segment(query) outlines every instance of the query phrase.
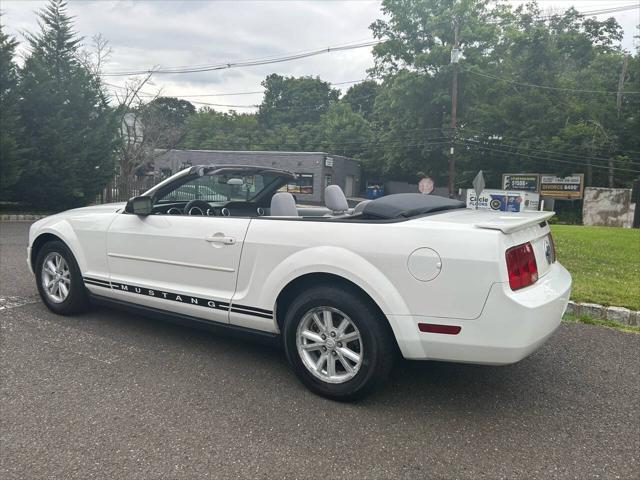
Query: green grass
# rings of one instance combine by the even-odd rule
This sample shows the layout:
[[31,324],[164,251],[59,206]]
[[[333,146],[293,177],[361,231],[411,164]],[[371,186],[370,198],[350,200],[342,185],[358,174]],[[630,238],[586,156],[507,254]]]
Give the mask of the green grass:
[[591,317],[584,315],[577,316],[570,314],[566,314],[563,318],[564,321],[585,323],[586,324],[602,326],[613,328],[622,331],[632,333],[640,334],[640,326],[631,325],[627,325],[617,322],[599,319],[595,319]]
[[640,310],[640,229],[627,229],[621,228],[560,225],[551,225],[556,246],[558,260],[571,272],[573,279],[572,300],[579,302],[587,302],[626,307],[635,310]]

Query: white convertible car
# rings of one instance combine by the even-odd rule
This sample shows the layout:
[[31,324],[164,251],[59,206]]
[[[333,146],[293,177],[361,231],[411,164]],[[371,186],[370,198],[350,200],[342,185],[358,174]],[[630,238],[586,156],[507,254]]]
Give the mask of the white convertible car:
[[50,310],[63,315],[76,313],[93,301],[127,306],[160,317],[280,339],[295,373],[310,390],[333,399],[350,400],[364,396],[387,377],[398,350],[406,359],[437,360],[497,365],[517,362],[538,348],[557,328],[569,299],[572,278],[557,261],[547,220],[553,213],[539,212],[512,214],[467,209],[461,201],[417,194],[390,195],[350,208],[339,186],[326,187],[326,207],[298,208],[291,194],[278,191],[296,177],[292,173],[275,169],[230,165],[187,168],[125,204],[112,204],[81,208],[50,216],[33,224],[29,236],[28,260],[44,303]]

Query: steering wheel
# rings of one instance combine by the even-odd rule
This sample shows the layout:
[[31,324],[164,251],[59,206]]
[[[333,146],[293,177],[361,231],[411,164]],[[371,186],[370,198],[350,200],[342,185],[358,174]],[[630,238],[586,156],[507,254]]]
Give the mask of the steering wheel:
[[199,199],[195,199],[188,202],[184,208],[183,213],[186,215],[215,215],[215,213],[208,202]]

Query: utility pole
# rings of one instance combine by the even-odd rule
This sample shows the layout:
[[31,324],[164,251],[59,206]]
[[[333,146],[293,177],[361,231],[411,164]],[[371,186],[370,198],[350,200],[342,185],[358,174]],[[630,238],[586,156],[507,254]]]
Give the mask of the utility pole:
[[459,27],[457,17],[453,19],[454,34],[454,42],[451,54],[451,62],[453,66],[452,87],[451,124],[450,131],[451,139],[448,172],[448,183],[449,197],[452,198],[455,194],[455,156],[454,143],[456,134],[457,122],[457,107],[458,85],[458,64],[460,55],[459,46]]
[[[617,116],[618,120],[620,119],[624,86],[627,68],[628,66],[628,57],[626,54],[623,59],[622,69],[620,74],[617,95],[616,101],[617,111]],[[613,188],[614,184],[614,160],[610,157],[608,161],[608,180],[609,188]]]

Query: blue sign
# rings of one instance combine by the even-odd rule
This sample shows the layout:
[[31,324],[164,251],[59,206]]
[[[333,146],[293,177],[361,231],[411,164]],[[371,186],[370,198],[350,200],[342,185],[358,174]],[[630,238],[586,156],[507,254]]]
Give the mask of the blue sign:
[[518,195],[507,195],[491,194],[491,199],[489,205],[492,210],[508,212],[521,212],[521,204],[523,200],[522,196]]

